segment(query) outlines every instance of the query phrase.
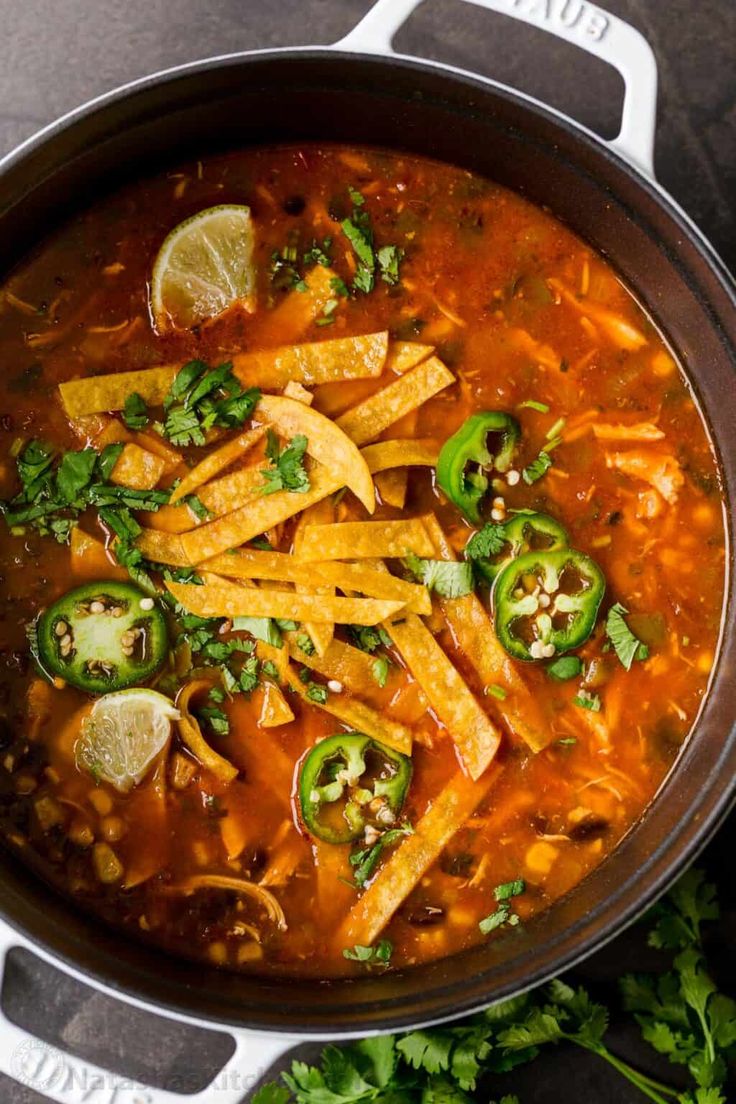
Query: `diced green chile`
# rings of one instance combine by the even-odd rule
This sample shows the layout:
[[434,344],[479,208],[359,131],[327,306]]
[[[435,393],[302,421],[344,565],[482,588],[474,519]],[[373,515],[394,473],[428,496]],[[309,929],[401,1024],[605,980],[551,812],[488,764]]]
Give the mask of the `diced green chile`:
[[360,732],[338,733],[321,741],[309,752],[302,766],[299,784],[299,798],[302,821],[309,832],[325,842],[338,844],[354,841],[362,836],[369,824],[381,831],[394,826],[403,805],[412,774],[412,764],[410,759]]
[[512,559],[532,551],[554,551],[567,548],[569,544],[568,534],[562,525],[548,514],[539,512],[518,513],[503,523],[504,535],[507,543],[497,557],[474,560],[474,566],[479,574],[487,583],[492,584],[500,571]]
[[501,644],[512,657],[526,661],[549,658],[581,646],[592,632],[605,590],[605,579],[599,568],[590,557],[572,548],[553,551],[529,552],[511,561],[497,576],[492,595],[495,630]]
[[454,435],[445,442],[440,453],[436,471],[438,484],[450,501],[460,509],[471,522],[478,523],[481,517],[480,508],[489,486],[488,471],[503,473],[511,468],[520,433],[519,423],[513,416],[501,411],[485,411],[471,415]]
[[89,693],[102,694],[140,684],[151,678],[163,663],[168,651],[168,635],[163,612],[156,606],[146,608],[151,599],[136,586],[125,582],[101,581],[83,585],[66,593],[43,612],[37,622],[37,659],[45,672]]

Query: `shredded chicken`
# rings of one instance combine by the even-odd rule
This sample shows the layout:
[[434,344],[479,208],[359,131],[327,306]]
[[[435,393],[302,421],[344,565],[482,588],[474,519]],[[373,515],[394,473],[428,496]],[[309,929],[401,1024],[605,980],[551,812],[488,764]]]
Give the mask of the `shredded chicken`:
[[608,468],[616,469],[629,476],[643,480],[655,488],[670,505],[677,501],[678,494],[684,483],[684,477],[679,464],[670,454],[661,453],[651,449],[640,450],[605,454]]

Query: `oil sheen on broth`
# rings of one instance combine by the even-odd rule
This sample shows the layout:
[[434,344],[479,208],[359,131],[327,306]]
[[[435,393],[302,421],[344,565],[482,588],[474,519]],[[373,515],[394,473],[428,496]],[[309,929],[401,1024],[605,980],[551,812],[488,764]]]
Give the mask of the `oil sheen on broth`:
[[[330,976],[414,964],[509,934],[571,889],[607,856],[651,801],[689,732],[707,689],[721,618],[724,569],[722,503],[712,450],[686,381],[654,327],[607,264],[554,218],[493,183],[447,165],[372,149],[304,147],[255,150],[216,157],[131,185],[74,218],[18,267],[3,287],[0,311],[0,489],[6,501],[23,492],[49,510],[0,529],[0,824],[5,840],[50,882],[107,921],[176,952],[235,969]],[[255,235],[255,291],[248,300],[194,326],[152,325],[148,284],[160,245],[177,223],[221,203],[249,206]],[[97,678],[93,695],[73,683],[71,665],[95,616],[107,634],[123,606],[128,613],[119,670],[142,663],[160,609],[169,639],[143,684],[176,703],[180,719],[158,716],[143,696],[143,775],[116,786],[122,751],[95,741],[132,739],[127,722],[106,737],[89,715],[110,672],[87,661],[83,678]],[[160,399],[68,416],[58,384],[200,360],[199,377],[229,360],[235,367],[209,408],[189,393],[203,445],[171,428]],[[378,334],[371,345],[344,345],[333,365],[288,380],[243,353]],[[415,463],[372,472],[378,501],[372,516],[354,492],[365,471],[342,443],[351,437],[369,459],[374,441],[402,441]],[[224,467],[174,506],[160,493],[216,453]],[[404,404],[372,421],[369,397],[399,383]],[[58,670],[39,670],[29,646],[29,625],[56,655]],[[253,512],[286,496],[291,512],[253,533]],[[308,620],[350,597],[363,620]],[[264,422],[272,427],[231,456],[216,451]],[[318,602],[291,617],[276,592]],[[254,378],[263,394],[287,394],[286,414],[249,391]],[[89,487],[127,484],[144,497],[123,499]],[[392,577],[414,585],[393,601],[381,591]],[[86,583],[91,589],[58,610],[52,603]],[[156,592],[127,589],[143,573]],[[309,505],[320,478],[330,491]],[[598,571],[606,596],[592,594]]]

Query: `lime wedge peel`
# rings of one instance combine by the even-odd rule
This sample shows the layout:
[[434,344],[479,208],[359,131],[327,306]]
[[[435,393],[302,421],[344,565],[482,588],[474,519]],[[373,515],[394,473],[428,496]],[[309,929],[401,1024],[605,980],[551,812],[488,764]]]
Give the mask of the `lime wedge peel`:
[[249,310],[254,310],[256,277],[254,262],[255,232],[249,207],[240,205],[222,205],[203,210],[179,224],[169,233],[159,251],[153,267],[150,294],[150,305],[153,322],[157,332],[190,328],[218,315],[238,301]]
[[172,722],[181,716],[169,698],[153,690],[135,688],[107,694],[98,699],[83,724],[81,734],[75,745],[75,757],[77,766],[91,774],[95,780],[107,782],[122,793],[127,793],[134,786],[141,782],[155,760],[168,744],[171,734]]

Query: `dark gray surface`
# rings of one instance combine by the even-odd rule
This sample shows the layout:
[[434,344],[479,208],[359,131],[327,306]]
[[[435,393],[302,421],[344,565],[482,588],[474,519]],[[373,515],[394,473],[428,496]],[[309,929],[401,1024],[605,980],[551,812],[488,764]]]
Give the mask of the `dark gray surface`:
[[[371,4],[366,0],[114,0],[0,0],[4,31],[4,63],[0,70],[0,153],[7,150],[48,121],[97,94],[148,72],[208,55],[269,46],[331,42],[346,33]],[[603,6],[629,20],[646,35],[657,53],[661,80],[657,159],[657,176],[699,224],[731,266],[736,266],[735,208],[736,180],[736,4],[733,0],[610,0]],[[193,1091],[205,1085],[230,1052],[227,1038],[179,1026],[129,1009],[83,987],[24,953],[13,955],[2,1000],[11,1017],[55,1043],[127,1076],[140,1078],[176,1091]],[[495,76],[571,113],[604,135],[615,134],[622,82],[611,70],[554,38],[452,0],[429,0],[398,38],[397,47]],[[580,1104],[638,1104],[642,1098],[592,1056],[551,1052],[496,1090],[518,1092],[523,1104],[555,1104],[564,1099]],[[735,830],[733,817],[707,852],[707,863],[720,884],[725,909],[721,922],[712,928],[710,952],[723,988],[736,990],[736,957],[732,938],[736,922],[736,897],[729,844]],[[615,978],[625,969],[655,967],[639,932],[628,932],[586,963],[577,976],[615,1004]],[[612,1037],[617,1050],[654,1074],[673,1080],[673,1068],[656,1064],[628,1025],[615,1023]],[[0,1103],[40,1104],[45,1098],[0,1076]]]

